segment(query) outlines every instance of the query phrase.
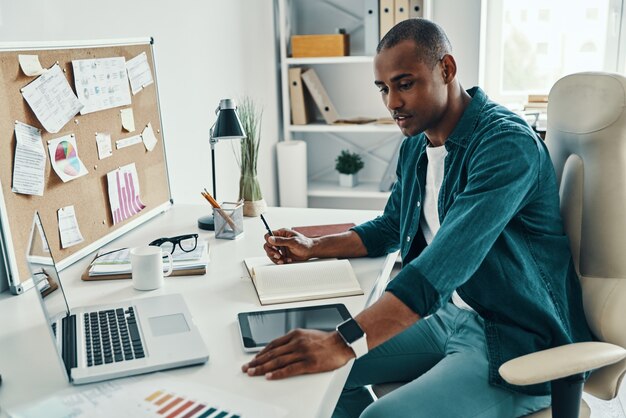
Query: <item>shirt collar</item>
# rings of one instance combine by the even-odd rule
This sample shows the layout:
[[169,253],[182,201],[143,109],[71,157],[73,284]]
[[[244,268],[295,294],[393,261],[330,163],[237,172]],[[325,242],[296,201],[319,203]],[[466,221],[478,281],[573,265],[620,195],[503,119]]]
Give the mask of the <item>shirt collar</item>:
[[488,100],[486,93],[479,87],[474,87],[466,91],[472,98],[459,121],[446,141],[446,144],[451,143],[464,147],[466,147],[477,126],[479,116]]

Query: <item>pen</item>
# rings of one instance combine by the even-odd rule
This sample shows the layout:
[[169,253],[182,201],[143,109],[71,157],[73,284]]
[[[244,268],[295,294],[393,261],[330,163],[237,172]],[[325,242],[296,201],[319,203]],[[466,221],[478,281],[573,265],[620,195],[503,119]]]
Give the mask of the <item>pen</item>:
[[[272,232],[272,231],[264,217],[263,214],[260,214],[260,217],[269,235],[273,237],[274,235]],[[280,247],[277,247],[278,252],[282,255],[284,255],[283,254],[280,249]]]

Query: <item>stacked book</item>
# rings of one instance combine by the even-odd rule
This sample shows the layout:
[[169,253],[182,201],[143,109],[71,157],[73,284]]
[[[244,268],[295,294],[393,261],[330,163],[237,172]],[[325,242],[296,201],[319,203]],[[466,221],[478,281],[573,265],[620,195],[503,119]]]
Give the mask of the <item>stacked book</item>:
[[[100,250],[81,278],[86,281],[95,280],[118,279],[126,279],[131,278],[131,271],[130,248],[123,248],[118,250],[109,248]],[[202,275],[206,273],[206,268],[209,261],[209,246],[207,241],[199,241],[196,249],[190,252],[185,252],[177,248],[172,255],[173,263],[173,270],[170,276]],[[167,263],[164,263],[164,272],[167,268]]]

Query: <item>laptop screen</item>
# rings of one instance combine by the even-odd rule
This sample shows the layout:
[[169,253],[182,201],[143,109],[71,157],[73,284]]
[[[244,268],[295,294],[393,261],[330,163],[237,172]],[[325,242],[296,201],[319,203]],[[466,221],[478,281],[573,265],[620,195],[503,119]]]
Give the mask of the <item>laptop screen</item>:
[[60,331],[60,320],[69,315],[69,307],[66,300],[53,257],[50,252],[47,238],[37,211],[34,216],[26,257],[28,266],[36,289],[38,289],[38,299],[40,300],[43,312],[59,356],[62,360],[59,341],[56,336]]

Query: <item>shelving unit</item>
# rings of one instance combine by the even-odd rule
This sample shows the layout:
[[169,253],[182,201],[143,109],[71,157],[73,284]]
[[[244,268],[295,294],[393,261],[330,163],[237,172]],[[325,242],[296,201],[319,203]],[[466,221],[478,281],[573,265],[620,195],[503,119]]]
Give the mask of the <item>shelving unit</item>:
[[[277,0],[277,30],[280,46],[279,66],[281,75],[283,135],[285,141],[304,140],[307,144],[308,207],[323,207],[370,209],[382,209],[389,195],[389,191],[379,191],[379,184],[403,136],[396,124],[329,125],[319,121],[306,125],[292,125],[288,77],[288,68],[295,66],[314,68],[341,118],[365,117],[388,118],[388,113],[373,82],[373,57],[364,55],[364,26],[365,0]],[[294,34],[321,34],[336,33],[336,28],[344,28],[350,36],[350,56],[336,57],[294,58],[290,56],[290,37]],[[353,189],[338,186],[338,173],[334,170],[335,158],[343,148],[361,154],[366,166],[359,173],[360,184]],[[428,1],[424,1],[424,13],[427,17]]]

